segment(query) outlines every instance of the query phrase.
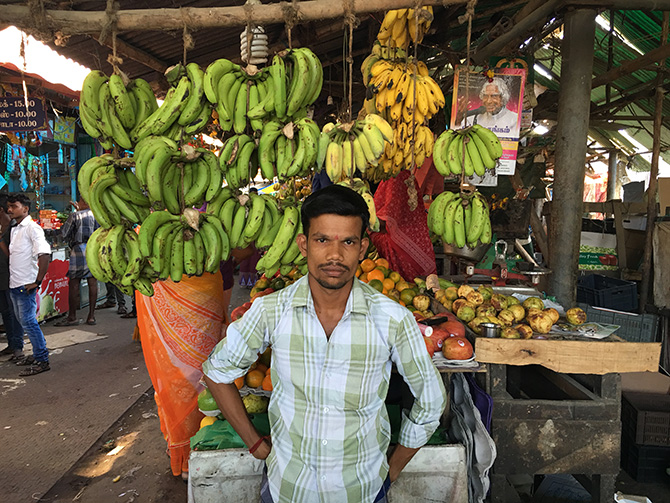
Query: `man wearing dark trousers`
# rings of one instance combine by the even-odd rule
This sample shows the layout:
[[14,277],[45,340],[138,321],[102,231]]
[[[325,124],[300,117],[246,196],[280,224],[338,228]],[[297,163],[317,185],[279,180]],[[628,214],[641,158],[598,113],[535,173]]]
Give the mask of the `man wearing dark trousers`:
[[14,194],[8,197],[8,215],[16,221],[16,225],[11,229],[9,249],[10,293],[17,319],[28,336],[31,342],[33,354],[25,356],[16,363],[21,366],[28,366],[18,375],[23,376],[31,376],[50,370],[49,355],[45,339],[36,317],[36,294],[50,264],[51,248],[45,238],[44,231],[30,216],[31,201],[26,195]]
[[10,361],[16,361],[23,357],[23,330],[16,317],[10,295],[9,284],[9,242],[11,226],[15,223],[7,212],[7,195],[1,193],[0,201],[0,309],[7,338],[8,346],[0,351],[0,355],[11,355]]

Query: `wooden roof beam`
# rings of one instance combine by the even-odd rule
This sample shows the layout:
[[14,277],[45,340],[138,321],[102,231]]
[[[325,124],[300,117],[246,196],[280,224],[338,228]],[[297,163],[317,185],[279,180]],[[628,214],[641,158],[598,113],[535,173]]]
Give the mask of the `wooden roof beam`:
[[[124,41],[117,36],[116,43],[116,47],[117,53],[145,66],[161,74],[163,74],[167,69],[169,65],[165,62],[130,44]],[[111,40],[106,40],[103,45],[112,50],[112,45]],[[99,35],[94,34],[90,37],[99,42]]]
[[592,89],[611,82],[621,77],[642,69],[650,65],[661,62],[670,56],[670,44],[668,45],[663,45],[648,52],[632,60],[625,61],[620,65],[596,77],[592,81]]

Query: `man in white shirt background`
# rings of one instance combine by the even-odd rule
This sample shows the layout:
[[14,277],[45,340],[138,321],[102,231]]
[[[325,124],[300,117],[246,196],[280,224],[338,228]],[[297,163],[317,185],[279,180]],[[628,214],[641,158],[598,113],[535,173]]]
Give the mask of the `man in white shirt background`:
[[43,229],[30,217],[31,201],[26,195],[14,194],[8,197],[8,214],[17,223],[11,230],[9,250],[10,293],[17,319],[28,336],[32,346],[33,355],[28,355],[18,361],[16,365],[27,366],[19,375],[24,376],[35,375],[50,370],[46,341],[37,320],[36,296],[40,285],[47,271],[51,256],[51,248],[45,238]]

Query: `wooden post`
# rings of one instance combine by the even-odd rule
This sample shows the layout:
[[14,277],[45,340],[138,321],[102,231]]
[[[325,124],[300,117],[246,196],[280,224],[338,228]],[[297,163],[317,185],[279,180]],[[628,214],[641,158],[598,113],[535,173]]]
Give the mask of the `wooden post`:
[[[650,179],[647,194],[647,223],[645,241],[639,311],[644,313],[649,295],[650,287],[653,283],[651,277],[651,269],[654,227],[657,214],[656,207],[656,202],[658,186],[658,170],[660,151],[664,94],[664,90],[662,86],[664,76],[661,72],[665,69],[664,59],[660,61],[655,96],[655,117],[653,125],[653,137]],[[667,43],[669,14],[666,10],[663,14],[663,23],[660,43],[662,48]]]

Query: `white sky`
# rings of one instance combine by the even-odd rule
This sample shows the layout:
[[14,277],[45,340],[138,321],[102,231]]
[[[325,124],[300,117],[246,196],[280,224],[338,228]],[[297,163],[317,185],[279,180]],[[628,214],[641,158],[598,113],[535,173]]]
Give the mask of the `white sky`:
[[[32,37],[27,35],[26,42],[26,72],[38,74],[51,83],[63,84],[74,91],[80,91],[85,77],[91,70],[61,55]],[[0,31],[0,62],[8,62],[16,65],[20,70],[23,66],[23,60],[20,56],[21,31],[14,27],[10,27]]]

